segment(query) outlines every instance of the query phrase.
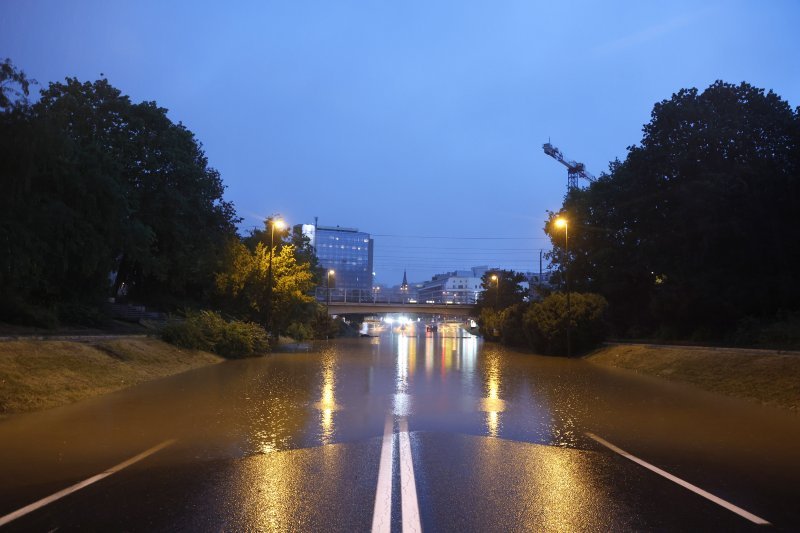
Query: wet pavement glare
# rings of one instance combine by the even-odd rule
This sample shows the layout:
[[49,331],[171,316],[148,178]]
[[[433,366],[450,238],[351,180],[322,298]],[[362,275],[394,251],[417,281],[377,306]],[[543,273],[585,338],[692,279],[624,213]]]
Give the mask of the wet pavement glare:
[[[585,411],[572,384],[560,384],[555,381],[562,372],[576,373],[574,361],[543,358],[537,371],[527,368],[531,356],[510,353],[497,346],[484,346],[479,339],[456,326],[443,328],[438,334],[386,330],[379,337],[341,340],[307,346],[310,351],[275,354],[264,360],[240,362],[244,381],[239,392],[245,414],[228,435],[238,435],[242,454],[254,454],[359,440],[381,434],[386,413],[409,418],[414,430],[448,432],[503,438],[556,446],[577,446],[585,441],[579,433],[577,420]],[[220,418],[237,420],[234,413],[220,413]]]
[[[412,324],[403,330],[388,326],[375,330],[372,338],[342,339],[294,346],[262,358],[226,362],[62,408],[0,421],[0,515],[89,476],[170,437],[177,443],[139,465],[19,521],[16,529],[119,529],[144,530],[369,531],[375,499],[381,441],[387,417],[408,424],[422,527],[430,531],[508,531],[515,530],[590,531],[671,529],[748,530],[751,524],[599,447],[585,433],[592,431],[710,489],[786,524],[800,523],[791,497],[800,469],[795,447],[800,431],[796,417],[686,387],[596,366],[579,359],[550,358],[518,352],[480,340],[455,324],[445,324],[434,334]],[[392,491],[392,523],[402,523],[396,487]],[[395,452],[392,477],[398,478],[398,458]]]

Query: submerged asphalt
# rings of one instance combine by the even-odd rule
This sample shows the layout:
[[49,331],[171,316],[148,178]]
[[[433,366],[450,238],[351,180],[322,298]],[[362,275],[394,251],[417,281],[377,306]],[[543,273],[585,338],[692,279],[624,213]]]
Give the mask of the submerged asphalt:
[[[424,328],[386,329],[369,338],[329,341],[258,359],[227,362],[57,409],[12,417],[0,423],[0,516],[7,516],[162,444],[160,449],[6,523],[6,530],[245,531],[369,531],[377,523],[375,499],[385,498],[391,531],[408,531],[419,525],[424,531],[574,531],[799,529],[800,520],[796,499],[800,477],[800,419],[794,414],[623,371],[597,367],[584,361],[522,354],[478,339],[451,325],[426,334]],[[592,434],[681,481],[683,485],[616,452],[588,434]],[[384,488],[378,481],[382,454],[392,450]],[[772,524],[763,527],[731,510],[732,506]],[[720,499],[723,505],[686,488],[688,483]],[[382,448],[388,420],[390,446]],[[413,475],[413,492],[408,488],[409,469]]]

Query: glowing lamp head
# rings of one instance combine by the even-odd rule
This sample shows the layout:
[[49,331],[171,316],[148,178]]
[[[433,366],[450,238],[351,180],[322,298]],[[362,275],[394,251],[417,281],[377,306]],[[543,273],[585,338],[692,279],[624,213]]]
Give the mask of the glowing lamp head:
[[559,229],[562,229],[567,227],[568,223],[566,219],[561,217],[554,219],[554,226]]
[[328,271],[328,275],[331,276],[335,275],[335,271],[332,269]]
[[276,219],[272,221],[272,224],[275,229],[281,230],[285,228],[286,227],[286,223],[284,220],[280,219]]
[[497,275],[492,275],[491,278],[493,281],[497,281],[498,277]]

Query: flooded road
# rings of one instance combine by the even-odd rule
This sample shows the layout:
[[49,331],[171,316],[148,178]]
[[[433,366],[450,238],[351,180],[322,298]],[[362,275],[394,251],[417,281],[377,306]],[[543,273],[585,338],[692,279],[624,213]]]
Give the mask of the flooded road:
[[403,331],[389,327],[372,337],[324,342],[257,359],[228,362],[62,408],[0,421],[0,516],[8,516],[122,463],[104,477],[7,521],[8,530],[255,531],[481,531],[746,530],[759,528],[758,519],[788,531],[800,527],[795,501],[800,473],[800,418],[795,415],[624,372],[596,367],[586,362],[518,353],[476,338],[453,324],[431,334],[410,325]]

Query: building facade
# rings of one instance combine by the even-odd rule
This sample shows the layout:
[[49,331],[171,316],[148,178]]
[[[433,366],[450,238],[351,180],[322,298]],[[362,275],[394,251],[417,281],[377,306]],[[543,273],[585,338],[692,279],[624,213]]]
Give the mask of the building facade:
[[308,237],[314,249],[320,266],[326,270],[334,270],[331,286],[336,288],[337,292],[346,291],[362,291],[367,297],[371,297],[373,280],[373,241],[368,233],[361,232],[354,228],[334,227],[305,224],[302,227],[303,234]]
[[481,283],[481,278],[489,267],[482,266],[466,270],[454,271],[436,275],[429,281],[425,282],[419,290],[418,298],[420,302],[436,303],[473,304],[477,302],[478,296],[482,290]]

